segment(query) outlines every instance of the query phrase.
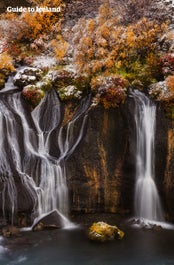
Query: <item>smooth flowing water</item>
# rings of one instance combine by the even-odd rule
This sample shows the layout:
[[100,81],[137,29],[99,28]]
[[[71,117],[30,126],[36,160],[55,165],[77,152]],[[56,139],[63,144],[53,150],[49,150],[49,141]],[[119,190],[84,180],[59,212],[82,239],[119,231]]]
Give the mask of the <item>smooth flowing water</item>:
[[60,230],[37,232],[28,232],[17,238],[4,239],[2,243],[2,249],[0,249],[0,264],[3,265],[83,265],[152,265],[174,265],[174,255],[173,251],[174,241],[174,231],[164,230],[156,231],[135,229],[128,227],[121,227],[125,232],[125,237],[122,241],[117,240],[102,244],[91,242],[87,239],[86,231],[82,229],[74,230]]
[[155,172],[154,168],[155,160],[154,140],[155,134],[156,112],[156,107],[152,101],[144,94],[136,90],[131,92],[135,102],[135,113],[134,113],[136,129],[136,157],[135,155],[136,163],[136,173],[135,196],[135,213],[136,217],[146,219],[152,221],[157,221],[161,222],[164,221],[163,213],[161,205],[159,196],[155,182]]
[[[58,97],[54,90],[50,91],[33,111],[30,111],[21,95],[21,92],[10,92],[8,90],[1,94],[0,101],[0,124],[1,128],[0,147],[0,162],[1,192],[0,194],[4,216],[6,219],[6,210],[11,211],[11,221],[13,224],[13,217],[19,203],[26,199],[34,205],[34,216],[38,217],[57,209],[62,217],[62,222],[64,226],[71,224],[66,217],[68,217],[68,192],[66,180],[66,168],[65,164],[68,157],[72,154],[82,138],[87,116],[87,110],[90,104],[90,98],[81,101],[81,104],[70,121],[64,126],[62,125],[63,115]],[[20,187],[26,195],[26,198],[20,197]],[[75,131],[74,128],[78,121]],[[54,147],[54,154],[52,150]]]

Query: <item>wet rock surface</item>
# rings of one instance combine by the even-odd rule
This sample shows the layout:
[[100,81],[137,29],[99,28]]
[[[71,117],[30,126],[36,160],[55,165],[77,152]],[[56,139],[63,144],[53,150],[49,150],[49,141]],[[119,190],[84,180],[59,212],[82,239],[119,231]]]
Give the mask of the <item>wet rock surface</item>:
[[45,230],[50,229],[55,229],[62,228],[62,218],[58,212],[56,211],[52,211],[52,212],[47,214],[44,216],[40,218],[39,219],[35,224],[32,229],[34,231],[41,231],[47,229]]

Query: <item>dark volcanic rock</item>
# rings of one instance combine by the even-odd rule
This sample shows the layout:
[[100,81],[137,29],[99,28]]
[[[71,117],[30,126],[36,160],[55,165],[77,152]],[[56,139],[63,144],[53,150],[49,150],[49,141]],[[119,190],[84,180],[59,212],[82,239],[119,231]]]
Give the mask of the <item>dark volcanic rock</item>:
[[86,130],[86,134],[81,144],[67,162],[68,180],[70,192],[71,206],[71,210],[75,212],[83,212],[87,213],[98,212],[111,212],[116,213],[123,212],[127,212],[131,210],[133,203],[133,190],[134,182],[133,178],[134,174],[134,169],[131,163],[131,157],[129,151],[129,140],[128,119],[124,117],[124,113],[128,107],[124,106],[121,108],[106,110],[99,108],[94,109],[89,113],[88,124]]
[[[130,98],[124,106],[116,109],[104,110],[100,108],[93,109],[89,114],[86,132],[83,140],[72,156],[67,160],[68,182],[70,193],[70,208],[72,212],[91,213],[97,212],[124,213],[129,213],[133,214],[133,210],[135,171],[135,161],[136,139],[135,132],[134,109],[133,100]],[[174,153],[174,136],[172,122],[166,118],[164,110],[160,103],[157,107],[157,112],[155,146],[155,179],[165,214],[171,221],[174,217],[174,178],[172,169]]]
[[34,231],[38,231],[46,229],[49,229],[62,228],[62,217],[59,213],[59,212],[55,210],[45,215],[38,220],[37,221],[34,225],[32,229]]

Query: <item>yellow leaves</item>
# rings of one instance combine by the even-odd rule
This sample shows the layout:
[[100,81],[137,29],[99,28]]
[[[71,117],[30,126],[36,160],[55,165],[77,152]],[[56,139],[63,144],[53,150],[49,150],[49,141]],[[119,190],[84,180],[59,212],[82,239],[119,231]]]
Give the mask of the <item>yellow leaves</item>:
[[100,72],[103,66],[103,63],[99,61],[96,60],[92,62],[92,71],[93,73]]
[[136,37],[133,30],[132,29],[131,27],[130,30],[128,26],[126,37],[126,44],[130,47],[134,47],[135,46],[136,38]]
[[95,22],[93,19],[89,19],[87,22],[87,31],[91,33],[95,30],[96,23]]
[[110,35],[110,30],[108,26],[106,25],[104,25],[100,28],[101,32],[101,36],[107,40],[109,39]]
[[40,13],[36,13],[38,12],[32,13],[27,12],[22,15],[23,23],[25,23],[26,24],[27,36],[32,39],[34,39],[44,32],[44,34],[50,32],[53,25],[53,24],[57,22],[57,18],[52,12]]
[[[23,41],[23,39],[27,40],[32,41],[37,38],[39,38],[44,32],[44,34],[48,34],[57,28],[60,29],[60,21],[61,21],[64,4],[64,0],[31,0],[30,2],[38,6],[39,7],[62,7],[61,12],[24,12],[20,14],[12,13],[7,13],[1,18],[4,19],[9,22],[7,23],[9,24],[7,31],[10,31],[11,37],[12,39],[16,38],[16,40],[21,41],[19,40]],[[10,26],[10,22],[15,24]],[[13,29],[15,26],[15,32]],[[12,31],[14,31],[14,34],[12,34]],[[15,35],[15,37],[12,36]],[[11,32],[10,30],[11,27]]]
[[174,75],[171,75],[167,77],[166,80],[166,84],[171,93],[174,93]]
[[[112,9],[111,11],[108,2],[100,7],[99,12],[95,19],[81,20],[79,22],[74,28],[74,63],[79,70],[87,74],[97,75],[101,71],[105,73],[112,72],[121,73],[123,72],[127,74],[133,75],[133,80],[136,74],[144,82],[147,78],[147,73],[152,78],[158,78],[160,72],[157,58],[156,57],[159,48],[158,41],[164,33],[165,24],[159,24],[155,21],[149,21],[148,19],[144,18],[133,24],[127,26],[121,25],[115,17]],[[100,63],[103,67],[99,67]]]
[[114,9],[110,8],[109,3],[107,0],[106,3],[100,6],[99,11],[98,20],[98,24],[101,25],[103,24],[111,18],[113,17],[113,10]]
[[46,6],[50,7],[48,6],[55,7],[59,6],[62,2],[62,0],[43,0],[45,1],[41,0],[30,0],[30,2],[38,6]]
[[120,57],[121,59],[125,59],[127,56],[126,50],[122,52],[120,52]]
[[108,51],[102,47],[99,47],[98,50],[97,50],[95,55],[97,59],[102,59],[100,58],[106,59],[108,54]]
[[159,57],[157,57],[154,53],[150,52],[147,56],[146,58],[146,62],[148,65],[154,67],[152,66],[157,66],[158,63],[159,65]]
[[153,50],[155,47],[157,38],[159,38],[164,32],[164,24],[160,25],[156,24],[156,22],[154,21],[149,21],[145,18],[143,18],[135,24],[131,25],[126,28],[125,35],[125,39],[128,46],[128,48],[138,49],[142,50],[149,49]]
[[107,40],[101,37],[100,36],[97,40],[96,38],[96,44],[100,47],[106,48],[108,45],[108,44]]
[[86,48],[92,47],[92,40],[88,35],[87,37],[83,37],[82,39],[82,43],[85,47],[86,45]]
[[93,59],[95,50],[92,48],[91,48],[87,50],[86,55],[86,56],[88,60],[92,60]]
[[108,57],[105,61],[105,67],[108,69],[112,69],[114,66],[114,60],[109,57],[109,59]]
[[120,60],[118,61],[116,61],[115,65],[117,69],[121,68],[122,64],[122,61]]
[[53,46],[56,57],[59,61],[62,61],[68,49],[69,45],[63,38],[60,34],[58,34],[56,39],[52,40],[51,45]]
[[13,65],[13,60],[11,56],[6,52],[4,52],[0,54],[0,69],[6,69],[10,71],[15,71],[15,69]]

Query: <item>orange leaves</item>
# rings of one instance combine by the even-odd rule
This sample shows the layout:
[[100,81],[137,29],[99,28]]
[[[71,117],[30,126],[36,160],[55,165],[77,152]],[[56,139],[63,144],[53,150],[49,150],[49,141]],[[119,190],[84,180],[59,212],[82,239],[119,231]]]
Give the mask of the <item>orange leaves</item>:
[[87,30],[88,32],[93,33],[95,29],[96,24],[94,20],[93,19],[89,19],[87,22]]
[[164,34],[165,26],[166,25],[159,25],[154,21],[149,21],[145,18],[143,18],[135,24],[129,25],[126,29],[124,35],[125,42],[127,47],[131,54],[132,53],[138,53],[140,56],[144,58],[147,54],[147,53],[152,52],[157,48],[157,40]]
[[27,61],[27,58],[31,58],[42,53],[46,51],[52,52],[54,50],[56,56],[61,62],[68,48],[68,45],[66,41],[64,41],[60,34],[61,30],[62,15],[64,8],[64,0],[32,0],[29,2],[38,7],[45,7],[58,8],[60,5],[60,12],[29,12],[29,11],[18,14],[16,13],[9,13],[1,15],[1,20],[4,22],[0,24],[0,34],[6,37],[7,46],[7,50],[11,56],[15,58],[16,61]]
[[92,72],[95,73],[100,72],[102,70],[103,64],[103,63],[97,60],[94,61],[94,59],[92,63],[91,62]]
[[95,99],[107,109],[108,108],[112,107],[113,108],[117,107],[119,104],[124,103],[124,102],[126,98],[126,93],[127,85],[128,85],[125,79],[118,75],[115,75],[111,74],[108,76],[98,75],[97,77],[93,77],[91,81],[91,88],[92,90],[96,95]]
[[13,65],[13,60],[11,56],[6,52],[4,52],[0,54],[0,69],[6,69],[10,71],[14,71],[15,69]]
[[101,26],[100,31],[101,31],[101,35],[104,39],[108,40],[110,36],[110,30],[108,26],[104,24],[104,25]]
[[31,1],[31,3],[36,5],[39,6],[47,6],[50,7],[48,6],[55,7],[56,7],[62,4],[62,0],[29,0],[30,3]]
[[98,24],[101,25],[102,25],[111,18],[113,18],[113,10],[114,9],[110,8],[108,1],[106,1],[106,3],[100,6],[99,11],[98,20]]
[[68,49],[69,45],[63,38],[60,34],[58,34],[56,39],[53,39],[51,43],[54,49],[55,54],[57,59],[58,59],[61,63]]
[[27,12],[23,14],[22,15],[22,20],[25,26],[24,28],[26,32],[25,35],[25,37],[30,39],[31,40],[38,38],[39,36],[40,35],[44,33],[45,34],[50,33],[51,29],[52,31],[52,27],[57,21],[58,23],[58,18],[56,17],[54,13],[50,12],[40,13],[36,12],[32,13]]
[[134,31],[132,29],[128,29],[130,30],[127,30],[125,40],[126,38],[126,43],[130,48],[135,47],[136,43],[136,37]]
[[[87,74],[91,75],[92,74],[96,75],[100,71],[120,72],[121,71],[132,71],[136,74],[138,70],[144,67],[144,63],[148,65],[143,70],[152,70],[156,77],[156,73],[153,69],[153,67],[159,70],[159,65],[156,57],[159,47],[158,41],[164,33],[165,29],[165,24],[158,24],[154,21],[148,21],[145,17],[134,24],[126,26],[120,25],[109,5],[106,3],[100,7],[99,12],[95,19],[81,19],[78,24],[74,28],[74,38],[73,42],[74,46],[74,62],[78,69],[77,70],[84,72],[88,70]],[[97,61],[102,65],[101,70],[97,66]],[[138,68],[134,66],[138,63]]]
[[113,87],[114,88],[109,88],[106,93],[102,98],[101,96],[100,103],[105,107],[103,108],[107,109],[112,107],[113,108],[117,107],[120,103],[124,103],[126,96],[125,92],[121,89],[117,89]]
[[90,36],[85,36],[87,37],[83,37],[81,40],[81,43],[84,47],[85,48],[87,49],[92,47],[92,38],[91,40]]
[[170,91],[170,92],[174,93],[174,75],[171,75],[167,77],[166,80],[166,84],[168,88]]

